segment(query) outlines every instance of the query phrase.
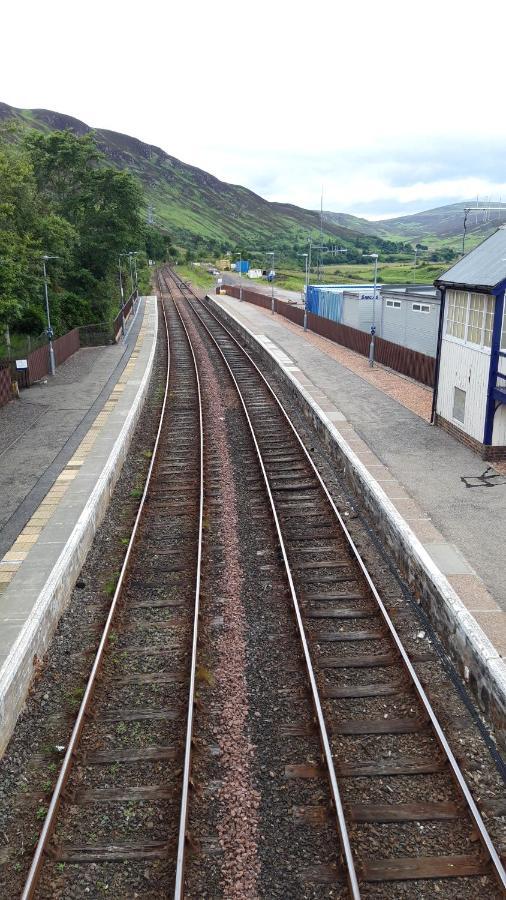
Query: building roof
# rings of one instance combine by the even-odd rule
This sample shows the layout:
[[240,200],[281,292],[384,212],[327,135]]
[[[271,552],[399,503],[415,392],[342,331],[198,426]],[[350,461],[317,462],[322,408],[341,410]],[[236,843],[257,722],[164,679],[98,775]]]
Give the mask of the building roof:
[[436,280],[434,285],[453,285],[490,291],[506,280],[506,226],[503,225],[493,234],[472,250]]

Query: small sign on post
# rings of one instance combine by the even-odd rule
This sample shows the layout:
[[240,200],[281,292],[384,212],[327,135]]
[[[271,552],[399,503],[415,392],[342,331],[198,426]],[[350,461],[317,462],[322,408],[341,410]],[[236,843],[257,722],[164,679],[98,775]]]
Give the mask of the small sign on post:
[[20,370],[24,370],[28,369],[28,363],[27,359],[18,359],[20,360],[16,360],[16,368]]

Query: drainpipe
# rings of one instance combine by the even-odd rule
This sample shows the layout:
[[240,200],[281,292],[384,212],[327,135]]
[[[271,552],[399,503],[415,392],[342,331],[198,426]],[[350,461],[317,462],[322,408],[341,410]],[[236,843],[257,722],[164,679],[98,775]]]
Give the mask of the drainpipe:
[[435,425],[436,410],[438,394],[438,389],[440,365],[442,338],[444,318],[444,310],[446,295],[446,288],[442,288],[440,291],[441,300],[440,307],[440,312],[437,343],[435,372],[433,396],[430,424]]

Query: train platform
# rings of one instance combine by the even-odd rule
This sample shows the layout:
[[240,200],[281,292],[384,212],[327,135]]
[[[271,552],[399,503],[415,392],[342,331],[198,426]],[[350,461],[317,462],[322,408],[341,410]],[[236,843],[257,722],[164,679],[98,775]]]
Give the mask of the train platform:
[[2,503],[0,526],[0,755],[6,745],[25,696],[37,660],[43,655],[102,519],[122,465],[146,393],[153,364],[158,323],[156,297],[142,298],[123,342],[113,347],[82,349],[61,366],[53,379],[24,393],[21,399],[0,410],[0,492]]
[[491,643],[484,652],[504,659],[506,655],[506,595],[504,586],[503,535],[506,528],[506,477],[448,434],[429,423],[432,394],[428,389],[394,372],[378,367],[371,370],[364,358],[319,336],[304,332],[302,328],[269,311],[225,295],[209,295],[225,311],[246,327],[330,421],[347,447],[367,470],[368,476],[383,492],[443,576]]

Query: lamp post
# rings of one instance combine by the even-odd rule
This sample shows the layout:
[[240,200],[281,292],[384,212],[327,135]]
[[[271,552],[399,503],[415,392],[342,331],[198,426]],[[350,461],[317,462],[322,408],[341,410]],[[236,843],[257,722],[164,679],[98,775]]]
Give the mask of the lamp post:
[[122,335],[125,336],[125,324],[123,308],[124,306],[124,293],[123,288],[122,277],[121,256],[124,254],[119,254],[118,258],[119,272],[120,294],[120,303],[121,321],[121,325]]
[[138,251],[133,251],[135,252],[132,252],[134,267],[135,281],[135,286],[136,300],[138,297],[138,275],[136,261],[136,257],[138,253]]
[[304,253],[300,254],[305,258],[305,287],[304,310],[304,323],[303,327],[305,332],[307,331],[307,311],[308,293],[308,289],[309,285],[308,278],[309,273],[308,269],[308,265],[309,253]]
[[53,330],[51,326],[48,293],[48,285],[46,263],[49,259],[57,259],[60,257],[46,254],[42,256],[43,266],[45,302],[46,308],[47,325],[46,332],[48,337],[50,372],[51,376],[55,376],[55,360],[53,344]]
[[427,251],[429,250],[420,248],[416,247],[414,251],[413,277],[413,284],[415,284],[416,275],[417,259],[417,255],[424,252],[429,252]]
[[242,251],[237,254],[239,258],[240,268],[239,267],[240,281],[240,294],[239,298],[241,302],[243,298],[242,272]]
[[271,280],[271,312],[273,315],[275,311],[274,302],[274,251],[267,251],[266,254],[272,257],[272,267],[271,271],[272,275]]
[[374,253],[372,254],[365,254],[363,255],[374,259],[374,277],[373,300],[373,312],[371,330],[371,338],[369,350],[369,363],[370,367],[374,367],[375,341],[376,328],[375,323],[375,307],[377,284],[378,253]]

